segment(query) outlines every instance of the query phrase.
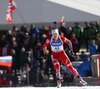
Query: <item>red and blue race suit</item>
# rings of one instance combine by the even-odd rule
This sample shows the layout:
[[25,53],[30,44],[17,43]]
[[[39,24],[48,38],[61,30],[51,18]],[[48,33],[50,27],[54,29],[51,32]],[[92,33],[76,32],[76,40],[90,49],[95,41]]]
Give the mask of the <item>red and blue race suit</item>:
[[57,41],[56,41],[52,38],[47,39],[45,43],[44,42],[43,50],[45,55],[46,53],[47,47],[50,43],[51,49],[51,58],[54,66],[56,70],[56,78],[59,79],[60,79],[61,76],[60,71],[60,62],[59,64],[60,60],[72,73],[76,76],[79,75],[77,71],[72,65],[71,61],[70,60],[66,54],[64,50],[63,43],[69,44],[68,45],[71,51],[72,49],[72,44],[67,38],[60,36],[59,37]]

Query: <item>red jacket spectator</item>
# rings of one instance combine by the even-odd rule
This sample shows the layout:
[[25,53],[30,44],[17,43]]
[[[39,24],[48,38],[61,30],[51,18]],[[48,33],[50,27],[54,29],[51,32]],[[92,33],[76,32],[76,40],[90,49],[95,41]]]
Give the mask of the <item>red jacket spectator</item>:
[[7,76],[4,76],[1,80],[0,86],[3,87],[9,87],[9,78],[8,80]]
[[10,54],[10,48],[8,47],[4,47],[0,49],[0,56],[6,56]]
[[74,33],[72,39],[73,51],[76,52],[78,51],[78,41],[76,37],[75,38],[75,34]]
[[9,43],[5,42],[4,47],[3,46],[0,50],[0,56],[6,56],[10,54],[10,47],[9,49],[8,44]]

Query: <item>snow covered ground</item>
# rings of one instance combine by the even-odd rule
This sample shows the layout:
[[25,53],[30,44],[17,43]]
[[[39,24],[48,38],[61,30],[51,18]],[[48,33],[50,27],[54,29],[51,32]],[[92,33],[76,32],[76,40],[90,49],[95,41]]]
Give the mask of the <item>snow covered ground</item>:
[[[100,86],[81,86],[83,87],[74,86],[70,87],[72,86],[68,87],[67,86],[65,87],[61,87],[60,89],[100,89]],[[27,89],[59,89],[57,87],[15,87],[11,88],[4,88],[7,89],[16,89],[21,88],[24,89],[22,88]]]

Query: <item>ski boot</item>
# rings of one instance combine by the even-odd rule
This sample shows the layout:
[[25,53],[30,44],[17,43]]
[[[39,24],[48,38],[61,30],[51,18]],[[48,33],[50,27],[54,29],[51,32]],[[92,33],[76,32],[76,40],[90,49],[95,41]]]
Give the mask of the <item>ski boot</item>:
[[61,88],[61,81],[59,80],[57,80],[57,88]]
[[76,76],[76,77],[82,85],[87,86],[87,82],[83,80],[80,76]]

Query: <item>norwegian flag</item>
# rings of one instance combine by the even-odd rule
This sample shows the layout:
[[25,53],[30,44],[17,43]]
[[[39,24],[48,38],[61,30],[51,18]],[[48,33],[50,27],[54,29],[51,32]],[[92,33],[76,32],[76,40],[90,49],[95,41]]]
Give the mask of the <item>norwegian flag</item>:
[[62,16],[61,21],[61,26],[65,26],[65,20],[64,16]]
[[6,19],[9,23],[10,25],[12,22],[12,18],[13,20],[12,13],[14,12],[16,8],[16,4],[15,4],[14,0],[9,0],[7,12],[6,17]]

